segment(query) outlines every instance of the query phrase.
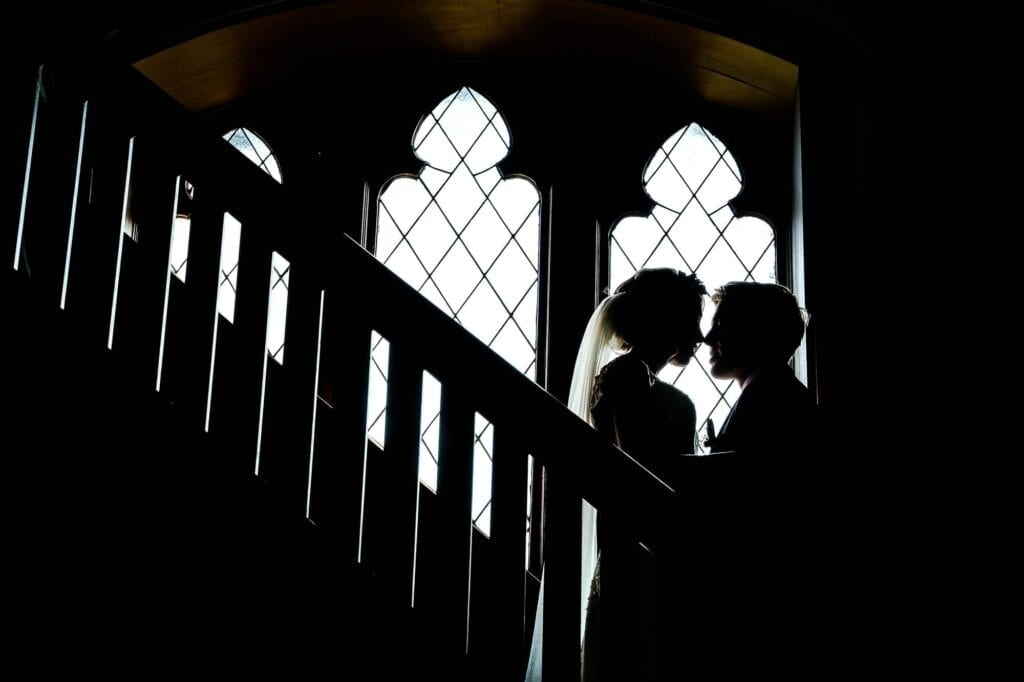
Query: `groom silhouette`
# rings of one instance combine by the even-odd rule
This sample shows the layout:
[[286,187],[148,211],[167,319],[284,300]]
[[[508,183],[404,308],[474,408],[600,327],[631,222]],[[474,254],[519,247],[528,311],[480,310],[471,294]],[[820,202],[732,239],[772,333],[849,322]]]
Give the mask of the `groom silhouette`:
[[708,438],[712,452],[764,453],[799,456],[809,454],[815,440],[815,404],[810,392],[795,376],[788,363],[803,337],[806,323],[796,299],[788,289],[780,285],[749,282],[731,282],[721,287],[711,297],[718,306],[705,342],[710,348],[711,375],[718,379],[731,379],[739,382],[742,392],[715,436]]

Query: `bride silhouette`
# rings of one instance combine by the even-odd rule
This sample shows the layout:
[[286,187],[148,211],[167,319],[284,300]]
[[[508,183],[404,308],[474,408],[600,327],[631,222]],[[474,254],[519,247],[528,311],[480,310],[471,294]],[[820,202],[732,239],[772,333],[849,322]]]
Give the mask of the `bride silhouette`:
[[[676,467],[683,456],[694,452],[696,415],[692,400],[677,388],[658,379],[656,374],[669,364],[686,365],[703,339],[700,326],[706,289],[698,278],[670,268],[641,269],[599,304],[589,320],[576,360],[568,407],[650,471],[670,484],[676,477]],[[581,622],[581,668],[584,681],[596,680],[602,666],[600,648],[600,547],[596,510],[584,500],[583,507]],[[526,680],[540,680],[542,602],[539,607]],[[639,640],[657,635],[652,625],[634,634]],[[647,654],[636,664],[645,668],[653,664],[653,654]],[[652,584],[639,590],[649,598],[658,589]],[[654,642],[639,642],[641,649],[650,652]],[[643,559],[637,567],[643,570]]]

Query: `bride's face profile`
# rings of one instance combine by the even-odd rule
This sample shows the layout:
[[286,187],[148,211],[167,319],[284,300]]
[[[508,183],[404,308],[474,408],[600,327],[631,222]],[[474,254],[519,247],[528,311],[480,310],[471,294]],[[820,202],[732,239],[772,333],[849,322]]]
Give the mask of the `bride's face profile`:
[[696,321],[677,311],[665,309],[649,320],[643,335],[634,336],[630,349],[647,362],[657,372],[667,363],[677,367],[683,367],[692,359],[696,350],[703,340]]
[[702,342],[702,336],[693,321],[684,319],[684,316],[679,316],[670,327],[670,337],[672,346],[676,349],[674,354],[669,359],[669,364],[679,367],[687,365],[692,358]]

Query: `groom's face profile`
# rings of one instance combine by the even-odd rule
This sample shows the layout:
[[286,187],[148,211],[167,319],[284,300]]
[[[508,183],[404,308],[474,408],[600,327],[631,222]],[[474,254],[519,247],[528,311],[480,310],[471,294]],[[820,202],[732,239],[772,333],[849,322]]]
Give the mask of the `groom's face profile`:
[[723,298],[719,304],[713,317],[711,327],[704,341],[710,348],[710,374],[717,379],[742,379],[744,361],[743,334],[738,331],[727,300]]

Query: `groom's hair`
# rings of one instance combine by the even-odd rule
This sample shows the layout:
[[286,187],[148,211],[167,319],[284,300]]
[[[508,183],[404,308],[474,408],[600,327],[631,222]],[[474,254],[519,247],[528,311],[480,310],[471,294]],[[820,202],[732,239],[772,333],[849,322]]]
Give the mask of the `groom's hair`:
[[717,289],[712,295],[712,301],[720,306],[725,305],[727,314],[723,316],[723,324],[727,324],[733,332],[732,336],[751,340],[750,351],[763,364],[788,361],[800,344],[807,324],[806,314],[800,307],[796,298],[788,288],[777,284],[750,282],[730,282]]

